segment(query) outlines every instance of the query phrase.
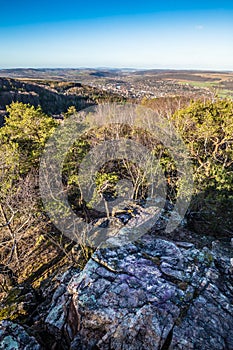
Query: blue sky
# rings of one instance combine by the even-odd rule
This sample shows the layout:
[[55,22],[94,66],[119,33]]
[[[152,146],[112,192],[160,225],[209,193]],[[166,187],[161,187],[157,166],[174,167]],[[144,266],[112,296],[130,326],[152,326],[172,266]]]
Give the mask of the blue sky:
[[200,69],[233,70],[233,1],[208,1],[202,2],[198,0],[192,3],[187,1],[106,1],[46,1],[0,1],[0,68],[30,67],[114,67]]

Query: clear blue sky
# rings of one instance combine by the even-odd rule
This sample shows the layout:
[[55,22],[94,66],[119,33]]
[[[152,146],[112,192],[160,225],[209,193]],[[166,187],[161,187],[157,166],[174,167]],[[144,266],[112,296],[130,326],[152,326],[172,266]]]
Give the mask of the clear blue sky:
[[49,1],[9,0],[8,2],[1,0],[0,5],[0,68],[27,67],[127,67],[146,68],[180,68],[233,70],[233,1],[171,1],[167,0],[159,1],[125,1],[91,1],[53,0]]

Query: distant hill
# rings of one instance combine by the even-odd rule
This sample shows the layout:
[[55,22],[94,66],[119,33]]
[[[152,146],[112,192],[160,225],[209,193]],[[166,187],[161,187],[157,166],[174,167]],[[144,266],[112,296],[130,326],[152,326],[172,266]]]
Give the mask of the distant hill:
[[98,103],[101,101],[119,101],[123,98],[99,90],[95,88],[83,85],[79,83],[44,81],[25,81],[7,78],[0,78],[0,110],[4,111],[7,105],[14,101],[17,101],[36,106],[40,105],[42,107],[43,111],[50,115],[56,115],[64,112],[71,106],[75,106],[78,111],[84,108]]
[[17,101],[25,103],[29,103],[35,106],[41,105],[42,109],[49,114],[58,114],[62,112],[66,111],[69,106],[74,105],[78,109],[84,108],[86,106],[93,104],[87,97],[67,95],[54,91],[48,86],[41,86],[35,83],[24,82],[12,79],[0,78],[0,109],[5,109],[6,105],[8,105],[13,101]]
[[115,77],[121,74],[122,72],[121,70],[95,69],[68,69],[70,68],[65,69],[59,68],[50,69],[44,68],[45,69],[22,68],[18,68],[14,69],[4,69],[0,70],[0,77],[14,78],[25,79],[23,78],[30,79],[47,79],[61,81],[86,81],[94,76],[99,77]]
[[153,76],[161,80],[168,79],[196,81],[217,81],[224,79],[233,78],[233,72],[221,71],[223,72],[215,71],[189,70],[156,69],[148,69],[142,70],[126,68],[119,69],[101,68],[93,69],[95,68],[42,68],[38,69],[30,68],[17,68],[13,69],[0,69],[0,77],[16,78],[23,79],[25,78],[30,79],[44,79],[68,81],[85,81],[92,80],[93,77],[100,78],[115,78],[123,76]]

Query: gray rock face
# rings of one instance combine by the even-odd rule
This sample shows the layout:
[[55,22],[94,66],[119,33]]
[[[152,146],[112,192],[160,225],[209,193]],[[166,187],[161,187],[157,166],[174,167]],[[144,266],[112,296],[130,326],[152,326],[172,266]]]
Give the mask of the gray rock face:
[[[46,319],[51,326],[57,319],[54,315],[56,307],[59,311],[60,318],[69,330],[71,349],[131,350],[182,349],[220,350],[233,349],[233,287],[232,283],[233,271],[230,261],[230,255],[223,258],[221,248],[211,251],[207,248],[198,249],[192,244],[176,243],[149,236],[145,236],[136,242],[124,244],[109,248],[99,248],[87,264],[84,270],[72,278],[68,286],[71,297],[68,309],[61,314],[61,306],[68,303],[59,302],[60,308],[55,305]],[[66,291],[63,297],[68,296]],[[63,318],[65,314],[70,316]]]
[[38,350],[42,349],[34,337],[30,336],[29,335],[22,326],[5,320],[0,322],[0,349],[3,350]]
[[48,330],[56,339],[60,340],[60,344],[62,348],[66,348],[72,337],[74,333],[73,330],[76,326],[77,323],[75,318],[76,317],[72,318],[71,296],[67,289],[67,285],[73,275],[77,275],[78,271],[74,269],[69,269],[60,279],[60,285],[56,290],[53,296],[49,311],[45,321],[46,325],[47,323]]

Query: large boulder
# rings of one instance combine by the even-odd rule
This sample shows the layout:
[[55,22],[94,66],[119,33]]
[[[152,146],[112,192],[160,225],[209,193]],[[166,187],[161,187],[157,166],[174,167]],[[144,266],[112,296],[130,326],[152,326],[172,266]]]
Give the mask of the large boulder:
[[233,270],[231,263],[232,249],[222,249],[215,246],[211,249],[206,248],[197,249],[194,244],[185,242],[173,242],[147,235],[134,242],[125,242],[115,239],[115,246],[98,248],[82,272],[73,276],[66,291],[59,296],[57,305],[53,305],[46,320],[48,326],[66,329],[72,349],[88,350],[93,349],[125,349],[134,350],[145,349],[149,350],[164,349],[210,349],[214,350],[233,349],[233,288],[232,284]]

